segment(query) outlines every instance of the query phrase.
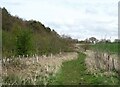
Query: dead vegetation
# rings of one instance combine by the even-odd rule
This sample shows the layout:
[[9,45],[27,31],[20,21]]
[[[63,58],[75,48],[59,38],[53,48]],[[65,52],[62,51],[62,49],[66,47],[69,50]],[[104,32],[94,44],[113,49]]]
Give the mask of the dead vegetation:
[[88,72],[94,73],[98,73],[100,71],[101,73],[101,70],[103,75],[109,75],[107,76],[112,75],[117,75],[114,73],[119,73],[120,69],[120,62],[118,60],[118,56],[114,54],[114,55],[109,53],[105,53],[97,51],[96,52],[89,50],[88,50],[84,53],[88,56],[87,57],[85,61],[86,65],[88,69]]
[[3,59],[2,63],[3,61],[3,68],[2,72],[3,76],[3,81],[4,83],[2,84],[13,85],[21,84],[25,85],[29,84],[36,85],[44,84],[45,85],[49,83],[48,78],[50,78],[50,77],[55,75],[58,71],[60,68],[62,64],[62,62],[74,59],[76,59],[78,54],[75,52],[71,52],[67,53],[63,53],[55,55],[51,55],[47,57],[45,55],[43,56],[36,56],[29,58],[15,58],[14,60],[9,58],[5,59],[7,60]]

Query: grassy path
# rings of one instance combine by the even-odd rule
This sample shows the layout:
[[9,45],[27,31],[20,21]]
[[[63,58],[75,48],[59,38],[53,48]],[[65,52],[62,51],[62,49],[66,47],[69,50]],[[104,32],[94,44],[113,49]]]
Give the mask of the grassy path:
[[98,84],[106,85],[104,84],[109,85],[120,84],[118,78],[116,77],[108,77],[97,75],[93,75],[89,74],[86,70],[85,63],[84,63],[86,55],[81,53],[79,53],[78,59],[69,61],[68,62],[64,62],[62,67],[60,71],[56,76],[54,79],[54,82],[53,80],[52,85],[71,85],[86,84],[90,84],[88,85],[93,84],[99,85]]

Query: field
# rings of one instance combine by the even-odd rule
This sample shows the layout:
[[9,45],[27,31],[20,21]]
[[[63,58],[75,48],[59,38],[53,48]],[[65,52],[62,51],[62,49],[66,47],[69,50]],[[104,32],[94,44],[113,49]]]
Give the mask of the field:
[[99,44],[91,45],[91,47],[92,49],[97,50],[104,52],[109,52],[115,54],[113,53],[118,53],[119,49],[119,43],[97,43]]

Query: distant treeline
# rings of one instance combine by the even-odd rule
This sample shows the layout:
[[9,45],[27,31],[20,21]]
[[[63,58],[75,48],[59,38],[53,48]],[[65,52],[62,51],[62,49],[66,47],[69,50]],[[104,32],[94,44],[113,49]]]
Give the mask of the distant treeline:
[[114,41],[109,40],[111,39],[105,39],[107,38],[99,40],[98,39],[94,37],[89,37],[91,38],[88,38],[84,40],[78,41],[78,43],[120,43],[120,39],[114,39]]
[[64,37],[59,35],[53,28],[52,31],[49,27],[45,27],[42,23],[38,21],[32,20],[27,21],[15,16],[10,15],[10,13],[4,8],[2,8],[2,49],[3,57],[7,57],[14,56],[23,55],[28,56],[26,55],[31,55],[35,54],[40,55],[46,54],[47,55],[51,53],[56,54],[54,53],[59,53],[61,51],[63,52],[68,51],[72,51],[73,43],[75,42],[72,38],[68,37]]

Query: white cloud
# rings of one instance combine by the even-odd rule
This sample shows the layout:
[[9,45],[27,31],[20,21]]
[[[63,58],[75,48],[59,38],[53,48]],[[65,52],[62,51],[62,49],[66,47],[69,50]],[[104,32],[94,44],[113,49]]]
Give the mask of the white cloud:
[[[105,1],[97,0],[11,0],[5,0],[7,1],[0,0],[1,3],[0,6],[4,6],[9,10],[11,14],[16,15],[17,15],[22,18],[27,19],[33,19],[38,20],[48,26],[54,29],[60,34],[65,34],[70,35],[74,38],[80,39],[84,39],[93,36],[100,38],[105,36],[107,34],[108,38],[109,37],[117,38],[118,30],[117,25],[118,27],[118,17],[118,0],[103,0]],[[17,4],[19,5],[16,5]]]

